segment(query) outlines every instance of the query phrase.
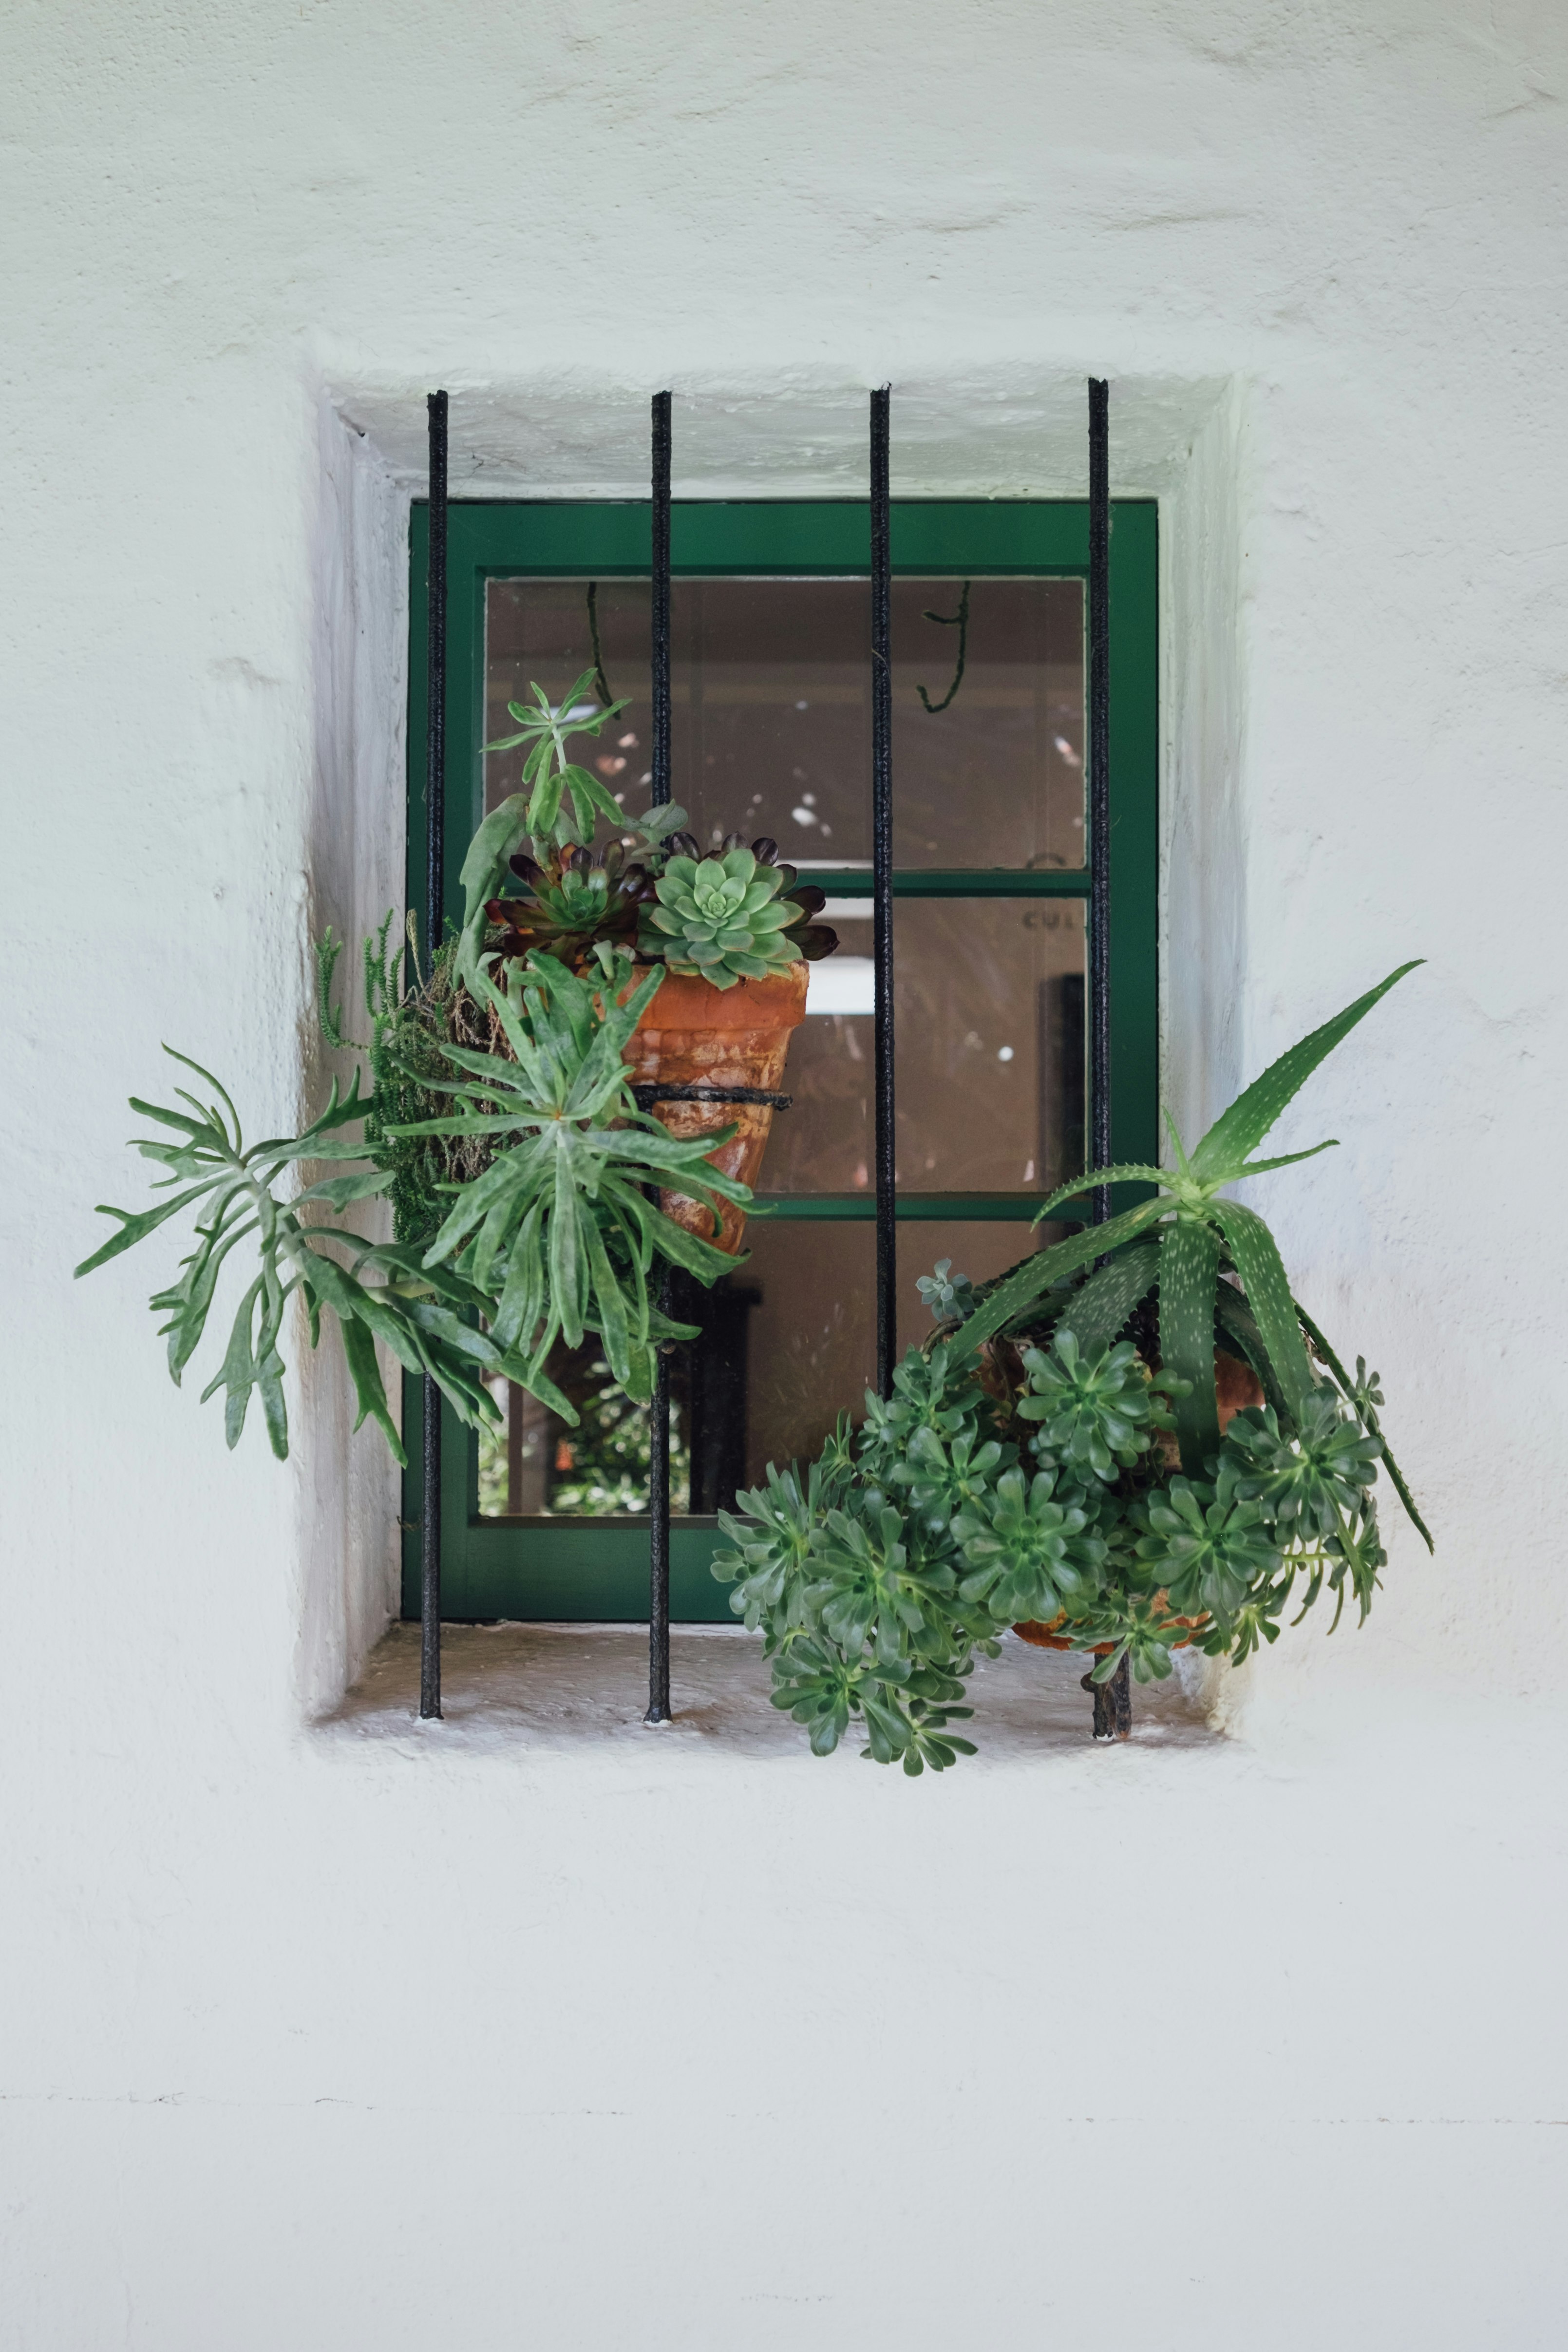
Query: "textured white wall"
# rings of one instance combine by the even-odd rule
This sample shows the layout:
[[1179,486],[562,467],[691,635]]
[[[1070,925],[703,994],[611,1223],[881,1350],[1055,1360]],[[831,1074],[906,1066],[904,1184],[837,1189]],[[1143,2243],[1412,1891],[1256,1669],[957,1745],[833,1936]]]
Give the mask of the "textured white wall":
[[[5,430],[0,441],[6,836],[5,1101],[7,1990],[0,2005],[5,2347],[398,2350],[442,2330],[465,2347],[1075,2341],[1114,2318],[1155,2345],[1555,2344],[1567,2093],[1561,2016],[1563,1587],[1551,1498],[1563,1450],[1564,1284],[1544,1177],[1567,1128],[1560,937],[1568,500],[1561,388],[1568,26],[1546,0],[800,5],[78,2],[9,12],[4,94]],[[430,383],[455,394],[457,489],[634,490],[653,385],[680,396],[679,486],[779,491],[857,482],[865,386],[895,383],[895,489],[1075,490],[1082,375],[1114,380],[1118,485],[1163,497],[1167,589],[1166,1066],[1172,1101],[1194,1126],[1289,1039],[1406,954],[1430,958],[1322,1075],[1280,1144],[1346,1142],[1263,1200],[1327,1325],[1383,1368],[1396,1439],[1443,1539],[1436,1564],[1396,1530],[1387,1591],[1367,1633],[1282,1642],[1226,1744],[981,1768],[915,1789],[846,1762],[754,1765],[656,1740],[604,1757],[327,1743],[305,1725],[374,1638],[389,1587],[392,1486],[325,1361],[294,1392],[301,1444],[283,1472],[162,1378],[136,1256],[72,1289],[97,1201],[136,1197],[123,1096],[156,1087],[161,1038],[235,1074],[262,1126],[293,1118],[311,1069],[308,932],[384,904],[400,859],[402,508]]]

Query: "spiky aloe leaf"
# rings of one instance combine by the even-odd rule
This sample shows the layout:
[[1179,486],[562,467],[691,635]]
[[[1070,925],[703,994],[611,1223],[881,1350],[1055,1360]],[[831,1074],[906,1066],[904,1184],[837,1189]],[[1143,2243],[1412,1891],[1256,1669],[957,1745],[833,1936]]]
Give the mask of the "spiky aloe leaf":
[[1182,1217],[1163,1231],[1159,1251],[1159,1335],[1162,1367],[1189,1385],[1175,1402],[1175,1419],[1183,1467],[1189,1476],[1202,1476],[1205,1462],[1218,1444],[1214,1364],[1215,1303],[1218,1261],[1218,1238],[1212,1226],[1193,1217]]
[[1278,1413],[1285,1411],[1285,1401],[1257,1324],[1242,1296],[1227,1281],[1218,1281],[1215,1295],[1217,1321],[1226,1339],[1233,1344],[1261,1383],[1267,1403]]
[[1122,1163],[1090,1171],[1053,1191],[1032,1217],[1031,1223],[1037,1224],[1051,1218],[1060,1206],[1071,1200],[1080,1198],[1101,1187],[1124,1181],[1137,1181],[1168,1186],[1170,1174],[1155,1166],[1140,1163]]
[[1299,1423],[1305,1403],[1315,1383],[1282,1262],[1268,1227],[1253,1211],[1237,1201],[1217,1198],[1209,1205],[1225,1235],[1291,1417]]
[[1240,1172],[1246,1161],[1313,1070],[1389,990],[1424,960],[1416,959],[1397,968],[1381,982],[1282,1055],[1228,1107],[1193,1150],[1190,1163],[1193,1174],[1207,1182],[1221,1182]]
[[[1383,1450],[1380,1459],[1409,1518],[1427,1544],[1429,1552],[1435,1553],[1434,1540],[1416,1504],[1410,1488],[1383,1438]],[[1340,1360],[1317,1325],[1298,1302],[1293,1302],[1300,1326],[1306,1331],[1322,1360],[1349,1396],[1354,1386]],[[1383,1433],[1379,1425],[1376,1433],[1382,1439]]]
[[1059,1278],[1135,1239],[1170,1212],[1168,1201],[1156,1199],[1144,1203],[1099,1226],[1089,1228],[1033,1255],[1000,1281],[961,1328],[953,1343],[955,1363],[977,1351]]
[[1134,1309],[1155,1285],[1162,1255],[1157,1243],[1139,1243],[1115,1253],[1078,1291],[1060,1318],[1058,1328],[1071,1329],[1085,1355],[1113,1343],[1119,1336]]

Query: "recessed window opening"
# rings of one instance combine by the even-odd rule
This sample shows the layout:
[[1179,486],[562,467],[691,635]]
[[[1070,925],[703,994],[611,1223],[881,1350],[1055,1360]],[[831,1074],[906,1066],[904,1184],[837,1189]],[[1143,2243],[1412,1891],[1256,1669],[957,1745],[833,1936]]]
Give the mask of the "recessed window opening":
[[[704,1330],[673,1362],[671,1611],[675,1620],[728,1622],[726,1591],[708,1576],[716,1514],[774,1463],[811,1455],[874,1377],[870,604],[864,506],[848,502],[676,505],[671,602],[673,793],[704,848],[733,829],[778,840],[779,855],[826,890],[840,950],[811,970],[806,1017],[789,1046],[789,1111],[775,1118],[745,1263],[710,1292],[690,1284],[675,1310]],[[915,1285],[943,1256],[980,1282],[1056,1235],[1028,1222],[1040,1195],[1085,1166],[1085,924],[1092,857],[1085,814],[1085,508],[1073,503],[895,504],[892,612],[899,1344],[930,1326]],[[628,700],[588,755],[629,814],[647,806],[651,774],[650,595],[645,506],[456,504],[451,507],[446,874],[455,876],[474,824],[519,786],[520,751],[485,751],[535,680],[555,695],[591,667],[600,700]],[[450,1419],[443,1439],[443,1614],[451,1618],[632,1619],[646,1612],[649,1414],[617,1390],[593,1339],[549,1367],[581,1417],[573,1429],[520,1388],[505,1391],[503,1429],[476,1440]],[[1117,1158],[1152,1150],[1154,1105],[1155,511],[1118,505],[1113,728],[1116,732]],[[423,509],[414,510],[413,745],[423,743]],[[417,1545],[405,1562],[405,1612],[418,1614]],[[412,761],[411,845],[423,835],[418,761]]]

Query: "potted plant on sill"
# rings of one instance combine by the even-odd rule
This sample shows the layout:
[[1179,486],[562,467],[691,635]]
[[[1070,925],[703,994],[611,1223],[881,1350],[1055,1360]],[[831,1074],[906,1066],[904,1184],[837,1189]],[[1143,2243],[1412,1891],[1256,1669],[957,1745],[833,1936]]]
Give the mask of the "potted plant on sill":
[[[721,1163],[740,1132],[720,1106],[669,1105],[663,1118],[639,1108],[633,1084],[667,1067],[670,1039],[689,1060],[712,1030],[711,1005],[737,987],[788,987],[803,1003],[805,959],[831,951],[835,935],[811,919],[823,902],[761,843],[703,859],[678,808],[653,810],[596,859],[590,843],[599,817],[627,822],[601,784],[566,756],[569,734],[596,731],[621,704],[582,716],[577,707],[591,672],[554,710],[539,689],[526,720],[535,794],[506,803],[482,824],[462,869],[467,901],[462,933],[437,950],[423,983],[404,985],[402,953],[388,951],[391,917],[363,952],[372,1093],[339,1093],[299,1134],[246,1145],[233,1098],[211,1072],[174,1053],[212,1091],[175,1090],[183,1108],[132,1097],[133,1109],[164,1132],[138,1141],[170,1196],[141,1213],[104,1207],[120,1230],[75,1270],[89,1274],[191,1209],[196,1238],[175,1283],[153,1296],[176,1385],[201,1343],[226,1262],[245,1244],[256,1254],[219,1370],[203,1395],[225,1392],[227,1444],[236,1444],[256,1394],[277,1456],[288,1446],[281,1348],[291,1299],[298,1296],[314,1348],[323,1315],[336,1318],[361,1407],[405,1460],[376,1355],[380,1341],[408,1371],[430,1376],[469,1426],[500,1420],[491,1383],[516,1381],[575,1426],[578,1413],[549,1376],[551,1349],[597,1333],[615,1379],[636,1402],[651,1395],[654,1348],[698,1334],[658,1306],[664,1268],[680,1266],[707,1285],[734,1267],[750,1187]],[[781,1073],[789,1027],[759,1019],[737,1034],[770,1087]],[[393,1210],[394,1239],[375,1244],[339,1221],[355,1204],[382,1195]],[[347,1046],[330,999],[340,943],[329,933],[318,950],[323,1026],[331,1045]],[[707,991],[679,1028],[653,1031],[648,1017],[662,988]],[[300,1163],[361,1162],[289,1193]],[[521,876],[527,895],[495,898],[502,866]],[[753,1172],[767,1132],[754,1124],[747,1143]],[[721,1049],[700,1066],[728,1084]],[[517,854],[525,836],[544,861]]]
[[713,1566],[746,1625],[763,1631],[774,1674],[773,1703],[802,1724],[817,1754],[830,1753],[858,1717],[870,1760],[942,1769],[974,1745],[953,1732],[977,1654],[994,1655],[1007,1628],[1095,1656],[1089,1680],[1103,1686],[1125,1657],[1140,1682],[1167,1676],[1181,1646],[1239,1662],[1274,1639],[1299,1587],[1299,1618],[1332,1593],[1334,1628],[1349,1598],[1364,1622],[1384,1562],[1373,1488],[1381,1466],[1429,1549],[1432,1541],[1382,1433],[1378,1380],[1359,1358],[1354,1379],[1293,1294],[1268,1226],[1225,1187],[1314,1155],[1251,1156],[1312,1070],[1412,965],[1406,964],[1283,1055],[1230,1106],[1189,1155],[1171,1125],[1175,1168],[1130,1165],[1093,1171],[1044,1200],[1036,1219],[1071,1217],[1071,1202],[1102,1184],[1153,1185],[1155,1196],[1035,1255],[979,1291],[942,1265],[921,1286],[938,1325],[931,1343],[905,1353],[888,1402],[868,1392],[866,1421],[852,1434],[846,1419],[814,1464],[776,1470],[720,1521],[731,1548]]
[[[595,710],[587,699],[597,672],[588,669],[555,706],[536,681],[532,702],[507,706],[518,730],[485,747],[498,751],[527,746],[520,791],[490,813],[476,835],[461,874],[466,899],[455,968],[469,986],[483,964],[525,960],[542,949],[581,971],[602,942],[631,948],[640,967],[663,966],[666,982],[642,1013],[628,1055],[638,1086],[737,1096],[734,1101],[658,1100],[654,1115],[675,1136],[712,1138],[711,1164],[739,1183],[756,1185],[791,1034],[804,1015],[810,964],[835,950],[837,935],[819,920],[825,895],[779,861],[777,842],[731,833],[706,856],[677,805],[650,808],[629,833],[622,807],[591,772],[569,759],[570,736],[598,731],[625,703]],[[712,1232],[705,1204],[671,1190],[661,1200],[665,1213],[695,1233]],[[745,1211],[732,1201],[724,1209],[716,1244],[729,1255],[740,1249]],[[601,817],[622,835],[597,852],[591,838]]]

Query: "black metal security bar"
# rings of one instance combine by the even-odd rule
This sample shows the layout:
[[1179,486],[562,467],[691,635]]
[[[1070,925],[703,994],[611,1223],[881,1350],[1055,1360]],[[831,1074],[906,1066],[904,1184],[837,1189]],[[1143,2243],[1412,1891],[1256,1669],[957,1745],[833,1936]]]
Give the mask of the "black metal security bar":
[[882,386],[870,395],[870,472],[872,674],[874,1030],[873,1034],[874,1150],[876,1202],[877,1385],[883,1398],[891,1397],[897,1336],[897,1242],[895,1181],[895,1114],[893,874],[890,460],[890,386]]
[[[448,395],[443,389],[428,395],[429,487],[426,800],[425,954],[432,966],[444,931],[444,738],[446,656]],[[423,1384],[421,1552],[421,1718],[441,1717],[441,1464],[442,1398],[435,1381],[426,1373]]]
[[[1111,873],[1109,695],[1110,605],[1109,386],[1105,380],[1089,379],[1089,509],[1088,648],[1089,759],[1088,825],[1090,847],[1089,970],[1090,1149],[1092,1164],[1105,1168],[1113,1163],[1110,1037],[1111,1023],[1110,968]],[[1094,1737],[1125,1738],[1131,1734],[1130,1664],[1124,1656],[1108,1684],[1097,1685],[1085,1676],[1083,1686],[1092,1694]],[[1111,1215],[1111,1190],[1102,1185],[1092,1196],[1092,1221],[1104,1223]]]
[[[666,391],[653,394],[652,404],[651,680],[652,686],[652,799],[655,804],[668,803],[672,797],[671,708],[671,515],[672,394]],[[665,1344],[655,1347],[650,1438],[650,1616],[649,1704],[643,1722],[657,1726],[671,1720],[669,1653],[670,1500],[670,1356]],[[660,1311],[668,1312],[671,1286],[666,1275],[659,1293]]]
[[[1110,525],[1108,383],[1089,379],[1089,540],[1088,630],[1089,772],[1088,814],[1091,867],[1089,933],[1091,1119],[1090,1164],[1104,1168],[1112,1162],[1110,1072],[1110,940],[1109,555]],[[1099,1187],[1092,1201],[1095,1223],[1110,1218],[1110,1188]]]

